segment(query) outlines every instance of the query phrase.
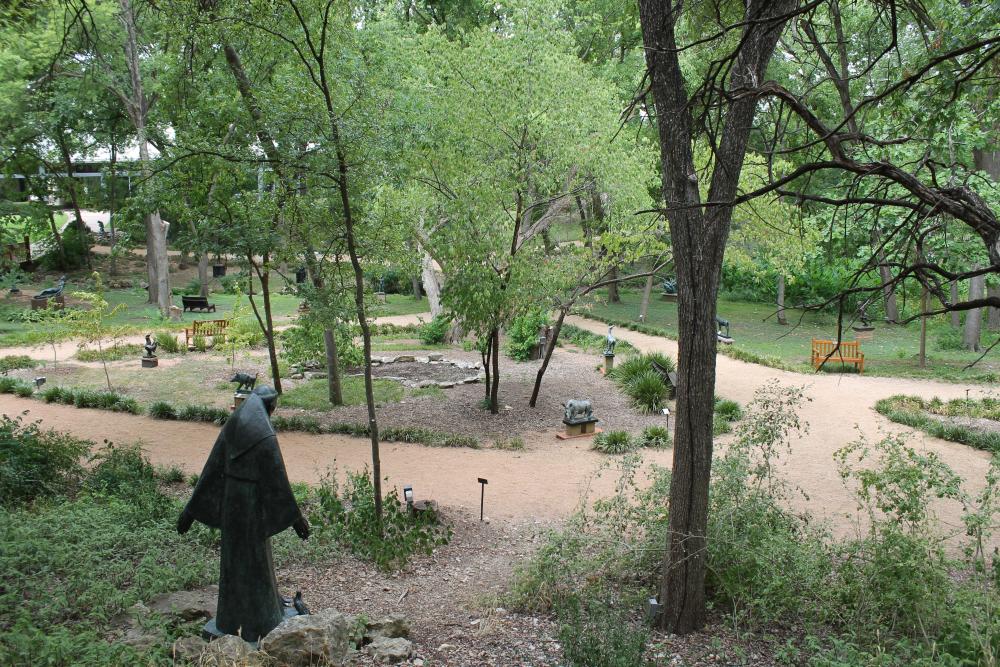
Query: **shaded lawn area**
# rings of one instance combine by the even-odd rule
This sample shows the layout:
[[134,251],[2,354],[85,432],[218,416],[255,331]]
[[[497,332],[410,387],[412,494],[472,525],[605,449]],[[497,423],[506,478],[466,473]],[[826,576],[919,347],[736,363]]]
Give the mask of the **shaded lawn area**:
[[[328,381],[324,379],[316,379],[300,383],[295,387],[285,390],[280,399],[280,406],[284,408],[296,408],[319,411],[329,410],[333,408],[329,400]],[[401,401],[405,390],[398,382],[376,378],[373,383],[374,395],[377,405]],[[344,405],[360,405],[366,403],[364,377],[343,377],[341,382]]]
[[[942,342],[956,335],[944,316],[929,319],[927,341],[927,368],[919,369],[917,359],[919,348],[919,321],[903,326],[874,321],[874,340],[862,341],[861,348],[865,355],[865,374],[874,376],[929,378],[958,382],[996,382],[1000,373],[1000,357],[991,354],[971,369],[964,370],[965,366],[975,361],[980,354],[964,350],[942,349]],[[731,333],[735,341],[733,347],[778,358],[790,367],[803,372],[814,372],[809,362],[812,339],[836,339],[837,318],[834,314],[809,312],[786,308],[788,327],[777,324],[774,305],[720,299],[718,303],[719,317],[729,320]],[[642,290],[622,289],[621,303],[609,304],[605,292],[585,305],[580,312],[602,318],[638,322]],[[662,300],[658,289],[654,289],[648,309],[647,324],[677,334],[677,303]],[[984,330],[982,340],[986,347],[998,337],[996,333]],[[854,333],[845,322],[844,340],[854,340]],[[840,372],[839,366],[832,366],[827,372]],[[854,372],[849,364],[847,372]]]
[[372,307],[372,316],[377,317],[407,315],[429,313],[430,307],[427,298],[415,299],[410,295],[398,294],[386,294],[386,304],[374,304]]

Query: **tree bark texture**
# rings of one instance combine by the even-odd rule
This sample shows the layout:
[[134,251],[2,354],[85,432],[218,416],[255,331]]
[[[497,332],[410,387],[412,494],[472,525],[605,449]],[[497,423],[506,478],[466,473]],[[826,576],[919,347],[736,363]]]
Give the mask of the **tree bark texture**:
[[531,396],[529,402],[529,407],[535,408],[540,391],[540,387],[545,373],[547,369],[558,340],[564,320],[568,312],[568,308],[561,308],[557,319],[553,328],[551,343],[547,345],[542,364],[537,372]]
[[779,274],[777,278],[777,298],[776,302],[777,306],[777,321],[779,325],[787,325],[787,320],[785,314],[785,278],[783,274]]
[[[640,17],[658,129],[663,179],[662,185],[677,274],[679,336],[678,383],[673,468],[670,495],[669,528],[659,597],[664,609],[657,622],[670,633],[685,634],[701,628],[706,616],[705,563],[710,472],[713,446],[712,430],[716,358],[716,302],[724,252],[732,216],[732,205],[717,205],[703,209],[693,154],[695,128],[674,30],[683,4],[656,0],[639,0]],[[797,6],[795,0],[774,0],[770,2],[747,2],[742,38],[734,58],[728,84],[729,91],[758,87],[787,18],[778,18]],[[713,202],[733,202],[736,192],[757,102],[755,94],[721,97],[721,92],[717,102],[725,107],[707,199]]]
[[[958,303],[959,297],[959,288],[957,280],[950,283],[950,296],[951,304],[955,304]],[[961,324],[961,316],[959,311],[950,311],[950,320],[952,328],[960,328]]]
[[[982,308],[975,308],[966,311],[965,316],[965,326],[963,338],[963,344],[968,350],[979,352],[981,348]],[[985,277],[981,275],[970,278],[968,297],[970,301],[985,298]]]
[[887,261],[886,256],[881,244],[881,236],[877,229],[873,229],[871,235],[873,248],[875,249],[882,288],[885,317],[888,322],[895,323],[899,322],[899,315],[894,288],[892,283],[893,277]]
[[653,273],[646,277],[646,280],[640,305],[639,320],[640,322],[645,323],[647,318],[649,303],[654,280]]
[[428,298],[431,315],[435,317],[443,313],[440,297],[441,291],[441,285],[437,273],[434,268],[434,261],[428,252],[424,251],[421,264],[423,288]]
[[331,404],[337,406],[343,405],[343,398],[336,341],[332,330],[328,328],[324,330],[324,338],[326,354],[326,361],[328,377],[328,383],[329,399]]
[[[1000,308],[992,307],[988,307],[987,326],[990,331],[1000,331]],[[1000,287],[990,286],[987,289],[988,296],[996,298],[1000,298]]]
[[[618,282],[611,282],[608,286],[608,298],[610,303],[620,303],[621,301],[619,290]],[[609,275],[612,280],[617,279],[617,268],[612,268]]]
[[499,328],[495,328],[491,334],[492,346],[491,362],[492,366],[490,381],[490,410],[491,414],[499,414],[499,409],[498,391],[499,389],[499,364],[500,342],[500,332]]

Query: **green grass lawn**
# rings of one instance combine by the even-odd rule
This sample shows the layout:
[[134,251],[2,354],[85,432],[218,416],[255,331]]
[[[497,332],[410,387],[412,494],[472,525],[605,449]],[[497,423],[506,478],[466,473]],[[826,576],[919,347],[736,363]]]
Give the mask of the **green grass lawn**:
[[[296,408],[319,411],[328,410],[332,407],[329,401],[328,382],[324,378],[308,381],[285,391],[280,398],[280,406],[286,408]],[[376,379],[374,383],[374,392],[376,403],[381,404],[396,402],[402,399],[404,392],[403,386],[396,381]],[[364,377],[343,377],[342,382],[342,392],[345,405],[359,405],[365,403]]]
[[[877,322],[873,340],[863,342],[861,347],[865,355],[865,375],[897,377],[933,378],[957,382],[995,382],[1000,371],[1000,357],[992,354],[969,370],[963,370],[966,365],[976,360],[979,355],[965,350],[947,349],[955,334],[944,317],[936,317],[929,323],[927,341],[927,367],[921,370],[916,362],[919,349],[919,322],[901,326]],[[836,337],[836,315],[786,309],[787,327],[777,324],[773,305],[720,299],[718,305],[719,316],[730,321],[734,347],[761,355],[776,357],[795,370],[813,372],[809,362],[812,338],[832,339]],[[605,294],[587,304],[582,312],[596,317],[637,322],[642,290],[621,290],[621,303],[608,303]],[[647,324],[676,334],[677,329],[677,303],[663,301],[655,289],[648,309]],[[986,346],[995,340],[997,333],[985,331],[982,340]],[[848,327],[843,336],[844,340],[853,340],[853,333]]]
[[406,315],[428,313],[430,309],[427,298],[415,299],[410,295],[396,294],[386,294],[387,303],[383,304],[378,304],[373,308],[374,316],[378,317]]

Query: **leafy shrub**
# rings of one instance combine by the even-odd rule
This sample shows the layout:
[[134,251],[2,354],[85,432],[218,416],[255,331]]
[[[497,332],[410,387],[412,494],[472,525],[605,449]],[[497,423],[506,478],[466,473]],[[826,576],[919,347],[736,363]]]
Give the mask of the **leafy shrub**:
[[24,425],[20,417],[12,418],[2,414],[0,418],[0,502],[7,507],[29,502],[39,498],[65,493],[77,484],[84,472],[79,460],[88,453],[91,443],[56,431],[40,429],[38,423]]
[[[561,326],[558,344],[570,344],[585,350],[600,352],[605,348],[606,336],[594,333],[571,324],[565,324]],[[616,347],[616,354],[635,352],[635,348],[628,341],[618,340]]]
[[373,561],[380,569],[391,570],[402,568],[417,553],[430,554],[435,547],[448,543],[451,537],[451,528],[441,524],[435,512],[429,509],[419,513],[411,513],[400,502],[395,488],[386,495],[383,502],[383,536],[379,535],[374,503],[375,493],[370,475],[365,472],[348,473],[345,486],[341,490],[334,473],[325,476],[318,490],[319,508],[309,519],[320,536],[331,537],[348,548],[357,556]]
[[[299,324],[284,330],[280,334],[282,356],[291,364],[298,364],[311,361],[322,362],[326,360],[326,351],[323,325],[312,317],[300,317]],[[356,367],[363,365],[363,350],[355,344],[352,328],[341,324],[333,329],[338,358],[342,367]]]
[[176,335],[166,332],[159,332],[155,334],[155,340],[158,345],[158,349],[168,353],[178,353],[184,351]]
[[594,593],[589,590],[587,594],[570,596],[558,606],[559,636],[566,660],[571,664],[586,667],[631,667],[644,664],[645,645],[649,634],[645,627],[623,609],[621,603],[616,605],[606,598],[611,597],[608,593]]
[[962,333],[961,329],[950,327],[940,328],[934,337],[934,342],[935,348],[941,351],[960,351],[965,349]]
[[668,389],[661,376],[655,370],[649,370],[635,378],[625,386],[625,391],[631,398],[636,408],[640,411],[647,414],[659,412],[664,406],[667,399]]
[[646,448],[661,449],[672,447],[672,437],[668,428],[661,426],[649,426],[644,429],[639,439],[639,446]]
[[200,295],[201,291],[201,281],[196,277],[190,280],[184,287],[173,290],[175,294],[194,296]]
[[321,423],[314,417],[296,415],[292,416],[272,415],[271,420],[273,428],[277,431],[299,431],[317,434],[322,433],[323,429]]
[[251,317],[236,318],[231,322],[227,331],[227,337],[230,336],[238,337],[249,348],[261,347],[265,342],[265,336],[255,318]]
[[227,294],[239,295],[245,291],[245,279],[243,279],[237,274],[228,274],[219,278],[219,282],[223,292]]
[[0,373],[5,374],[12,370],[23,369],[29,369],[34,368],[40,363],[26,355],[9,355],[0,358]]
[[209,345],[208,340],[205,336],[201,335],[195,335],[192,340],[192,345],[194,349],[200,352],[207,352]]
[[714,411],[715,415],[728,422],[735,422],[742,418],[742,411],[739,405],[736,401],[725,399],[720,399],[715,402]]
[[610,454],[622,454],[634,450],[637,444],[631,437],[628,432],[620,430],[606,431],[596,435],[593,442],[593,448],[603,453]]
[[441,344],[445,342],[446,337],[451,325],[451,319],[444,315],[437,315],[429,322],[422,325],[420,332],[420,339],[423,344],[430,345]]
[[175,464],[170,466],[157,466],[155,473],[157,478],[168,484],[177,484],[185,482],[186,479],[184,471],[181,467]]
[[524,440],[519,435],[508,439],[499,438],[494,441],[492,448],[505,451],[522,451],[526,449]]
[[74,398],[73,392],[70,388],[55,386],[44,389],[41,395],[44,402],[50,403],[73,404]]
[[525,314],[514,319],[506,331],[507,337],[507,354],[513,359],[519,361],[528,361],[538,344],[540,329],[548,324],[548,314],[543,310],[537,310]]
[[15,394],[21,397],[29,397],[33,395],[34,389],[33,385],[15,378],[4,376],[0,376],[0,393]]
[[156,503],[163,511],[169,507],[169,500],[159,492],[154,467],[145,457],[140,447],[136,444],[125,446],[117,446],[108,442],[105,447],[91,457],[92,468],[84,483],[84,489],[91,493],[119,498],[130,502],[143,503]]
[[132,414],[142,414],[142,408],[135,399],[116,392],[84,389],[69,390],[73,397],[73,404],[78,408],[86,408],[101,409],[119,412],[126,412]]
[[158,401],[151,404],[149,408],[149,416],[155,419],[170,420],[177,419],[177,410],[170,404],[163,401]]
[[136,344],[129,343],[125,344],[115,344],[100,351],[96,349],[81,349],[75,355],[76,359],[83,362],[92,362],[101,361],[103,356],[103,361],[116,361],[130,357],[143,355],[144,350],[143,346]]

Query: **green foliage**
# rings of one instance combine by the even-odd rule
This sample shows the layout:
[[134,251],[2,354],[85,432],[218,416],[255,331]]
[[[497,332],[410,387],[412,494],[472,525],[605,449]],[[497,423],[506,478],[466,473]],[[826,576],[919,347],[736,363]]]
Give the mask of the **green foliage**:
[[324,478],[318,490],[319,507],[310,517],[310,522],[319,536],[332,539],[348,548],[359,557],[369,560],[382,570],[397,570],[405,566],[409,559],[418,554],[430,554],[435,547],[447,544],[451,537],[451,528],[441,524],[435,512],[429,509],[419,513],[411,513],[400,502],[396,490],[392,489],[385,497],[383,503],[382,535],[379,534],[375,512],[373,483],[368,472],[349,473],[342,490],[334,472]]
[[715,415],[728,422],[734,422],[739,420],[743,417],[742,409],[736,401],[725,399],[719,399],[715,401],[714,410]]
[[138,357],[143,354],[144,350],[142,345],[129,343],[125,344],[116,344],[102,350],[92,349],[81,349],[75,354],[75,358],[79,361],[85,362],[108,361],[117,361],[131,357]]
[[157,515],[161,513],[165,516],[171,505],[168,498],[160,492],[154,468],[145,457],[139,445],[116,446],[112,443],[107,443],[105,447],[94,454],[90,459],[91,469],[84,483],[84,489],[90,493],[105,496],[111,496],[130,503],[134,506],[143,506],[144,510]]
[[451,322],[450,318],[444,315],[437,315],[428,322],[423,324],[420,329],[420,339],[422,343],[429,345],[441,344],[444,343],[448,332],[451,326]]
[[593,444],[593,448],[603,453],[610,454],[623,454],[634,450],[638,444],[630,435],[627,431],[619,430],[601,432],[594,437]]
[[96,390],[53,386],[44,390],[41,395],[43,400],[47,403],[60,403],[70,405],[74,405],[78,408],[100,409],[135,414],[142,414],[142,408],[134,398],[112,391]]
[[651,369],[634,378],[624,387],[626,392],[631,398],[635,407],[641,412],[648,414],[659,412],[664,406],[667,399],[668,389],[660,374]]
[[90,443],[52,430],[42,430],[37,423],[24,424],[21,418],[2,415],[0,419],[0,501],[6,507],[12,507],[39,499],[71,492],[84,474],[79,460],[89,452]]
[[[591,352],[600,352],[605,348],[606,337],[570,324],[563,324],[560,330],[558,345],[569,344]],[[636,351],[633,345],[623,340],[619,340],[616,345],[616,353],[620,355]]]
[[319,420],[314,417],[303,415],[284,416],[282,415],[272,415],[271,420],[273,428],[277,431],[297,431],[318,434],[323,433],[323,426]]
[[178,353],[186,351],[182,347],[182,345],[179,341],[177,336],[168,332],[157,332],[154,338],[158,345],[158,350],[168,353]]
[[30,369],[36,367],[40,363],[26,355],[10,355],[0,358],[0,373],[5,374],[12,370],[23,369]]
[[169,420],[177,419],[177,410],[170,404],[163,401],[156,401],[149,406],[149,416],[154,419]]
[[191,343],[195,350],[202,353],[207,352],[209,346],[209,342],[208,338],[202,335],[195,335],[192,340]]
[[[937,398],[927,401],[916,396],[896,395],[875,402],[875,410],[893,421],[922,430],[936,437],[1000,454],[1000,430],[981,429],[968,424],[951,422],[946,418],[966,416],[1000,421],[999,408],[996,399],[987,399],[966,401],[961,399],[944,403]],[[934,418],[935,413],[941,417]]]
[[0,394],[14,394],[23,397],[32,397],[34,390],[33,385],[13,377],[4,376],[0,376]]
[[167,484],[179,484],[185,482],[185,474],[183,468],[175,464],[170,466],[157,466],[155,472],[156,478]]
[[221,426],[227,421],[230,415],[229,411],[224,409],[211,406],[201,405],[186,405],[176,410],[176,419],[183,421],[189,421],[213,423]]
[[[291,364],[299,364],[307,362],[325,363],[326,353],[323,324],[313,318],[300,318],[299,324],[284,330],[280,333],[281,355]],[[338,358],[342,368],[363,366],[363,350],[355,344],[352,329],[344,324],[333,328]]]
[[672,447],[672,435],[668,428],[660,426],[649,426],[643,430],[638,441],[640,447],[656,449],[663,449]]
[[507,330],[507,354],[513,359],[519,361],[528,361],[538,344],[540,329],[548,324],[548,314],[543,310],[535,310],[514,318]]
[[525,441],[519,436],[515,436],[509,439],[498,438],[494,442],[491,448],[506,451],[522,451],[526,449]]
[[[282,407],[321,411],[328,411],[336,408],[330,403],[328,381],[324,379],[316,379],[299,383],[282,394],[280,403]],[[399,382],[385,379],[374,379],[373,384],[374,397],[377,404],[385,404],[399,402],[403,397],[404,391]],[[342,395],[345,405],[360,405],[365,403],[366,397],[363,377],[342,377],[341,385]]]
[[966,349],[963,339],[962,330],[958,328],[950,327],[940,327],[934,337],[934,346],[937,350],[944,351],[957,351]]
[[634,608],[638,607],[637,601],[633,599],[632,610],[627,609],[621,600],[616,601],[611,593],[602,591],[581,596],[569,596],[558,605],[559,639],[563,647],[564,656],[569,664],[584,667],[634,667],[645,664],[644,655],[649,632],[635,617]]

